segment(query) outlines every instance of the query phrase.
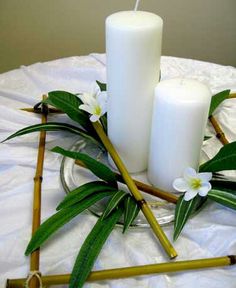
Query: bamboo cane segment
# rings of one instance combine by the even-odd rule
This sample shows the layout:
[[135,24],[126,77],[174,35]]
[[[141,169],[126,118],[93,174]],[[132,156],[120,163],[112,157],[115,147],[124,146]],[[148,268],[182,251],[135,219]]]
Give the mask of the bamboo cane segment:
[[[32,230],[32,235],[34,234],[40,225],[41,219],[41,186],[42,182],[44,157],[45,149],[46,134],[45,130],[40,132],[39,141],[37,161],[36,171],[34,179],[34,184],[33,205],[33,209]],[[39,271],[40,255],[40,249],[36,249],[30,256],[30,271]],[[32,288],[37,288],[39,287],[39,283],[37,278],[33,276],[29,283],[29,287]],[[42,114],[41,123],[44,124],[47,122],[47,112],[46,110],[42,108]],[[43,95],[43,100],[45,100],[47,96]],[[44,107],[46,106],[41,106]]]
[[[236,264],[236,255],[230,255],[228,256],[219,257],[211,258],[200,259],[185,261],[179,261],[167,263],[156,264],[137,266],[129,267],[125,267],[113,269],[103,270],[91,272],[89,276],[86,281],[88,282],[105,280],[118,279],[132,277],[154,274],[159,274],[175,272],[182,272],[190,270],[205,269],[216,267],[220,267],[234,265]],[[57,285],[68,284],[70,279],[71,274],[63,274],[61,275],[54,275],[42,276],[42,281],[44,285]],[[8,279],[7,282],[6,288],[23,288],[26,278],[20,279]]]
[[116,151],[114,147],[105,133],[100,123],[98,122],[94,122],[93,125],[97,133],[117,167],[121,174],[127,186],[134,197],[139,204],[142,211],[154,233],[159,240],[163,248],[170,258],[172,259],[176,257],[177,253],[167,237],[146,202],[142,195],[137,188],[137,187],[132,179],[129,174],[121,159]]

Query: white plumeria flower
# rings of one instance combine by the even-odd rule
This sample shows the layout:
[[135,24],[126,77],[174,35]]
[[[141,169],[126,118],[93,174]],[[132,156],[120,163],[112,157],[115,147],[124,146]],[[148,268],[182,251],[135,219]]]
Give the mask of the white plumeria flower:
[[212,173],[197,173],[194,168],[189,167],[184,170],[184,173],[183,178],[178,178],[174,180],[173,185],[174,189],[180,192],[185,192],[184,199],[184,200],[188,201],[192,199],[198,194],[203,197],[206,196],[211,189],[211,185],[209,182],[212,178]]
[[79,106],[79,109],[83,110],[91,114],[90,119],[93,122],[95,122],[99,120],[99,118],[107,112],[107,94],[105,91],[101,92],[100,90],[95,90],[90,93],[84,93],[80,95],[79,94],[80,99],[84,103]]

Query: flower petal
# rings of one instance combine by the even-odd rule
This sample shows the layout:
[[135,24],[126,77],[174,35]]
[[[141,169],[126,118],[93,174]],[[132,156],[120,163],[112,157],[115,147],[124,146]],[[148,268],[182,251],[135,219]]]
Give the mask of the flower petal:
[[104,115],[107,111],[107,94],[104,90],[104,92],[101,92],[98,97],[97,100],[99,106],[100,106],[103,113]]
[[83,94],[79,95],[79,97],[84,104],[89,104],[91,96],[91,94],[87,93],[81,93]]
[[210,172],[206,172],[202,173],[198,173],[198,176],[197,177],[202,180],[203,183],[209,182],[212,178],[212,173]]
[[206,196],[211,189],[211,185],[208,181],[207,183],[203,183],[202,185],[198,190],[198,194],[203,197]]
[[188,190],[184,195],[184,200],[187,201],[188,201],[194,198],[198,193],[198,191],[196,190]]
[[189,187],[187,183],[184,178],[178,178],[174,180],[173,184],[172,184],[174,189],[180,192],[184,192],[188,190]]
[[98,102],[102,103],[107,102],[108,96],[106,91],[104,91],[100,92],[97,96],[97,98]]
[[93,112],[93,111],[92,107],[86,104],[81,104],[79,107],[79,109],[83,110],[89,113],[90,114],[94,113]]
[[95,95],[91,93],[84,93],[78,96],[80,97],[80,98],[83,103],[88,105],[91,106],[95,105],[97,104],[97,100],[95,99]]
[[97,122],[98,121],[100,117],[97,115],[91,115],[90,120],[92,122]]
[[196,170],[190,167],[189,167],[185,169],[184,172],[184,179],[189,180],[192,178],[197,178],[197,172],[195,171]]

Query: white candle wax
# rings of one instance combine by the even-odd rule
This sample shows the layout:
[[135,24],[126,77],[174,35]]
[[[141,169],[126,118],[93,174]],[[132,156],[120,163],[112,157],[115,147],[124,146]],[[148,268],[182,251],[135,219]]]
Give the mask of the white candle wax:
[[154,89],[159,80],[162,31],[163,22],[161,18],[153,13],[138,11],[124,11],[113,14],[106,19],[106,42],[107,64],[107,82],[109,102],[108,105],[108,135],[121,157],[129,172],[136,172],[144,170],[147,168],[150,133],[152,108],[154,93]]
[[148,178],[153,185],[163,190],[169,191],[173,191],[172,183],[177,178],[183,176],[183,170],[188,167],[198,169],[200,153],[206,125],[211,98],[211,92],[205,85],[197,81],[188,79],[171,79],[159,83],[155,90],[152,124],[150,147],[148,171]]

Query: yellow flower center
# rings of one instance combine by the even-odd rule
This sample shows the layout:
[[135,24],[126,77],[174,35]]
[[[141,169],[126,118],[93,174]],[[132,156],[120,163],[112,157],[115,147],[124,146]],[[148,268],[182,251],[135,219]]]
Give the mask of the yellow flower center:
[[197,178],[193,178],[195,179],[191,179],[190,185],[192,189],[199,189],[201,187],[202,183],[201,179]]
[[100,106],[98,105],[94,107],[94,113],[92,114],[99,116],[100,116],[102,111]]

